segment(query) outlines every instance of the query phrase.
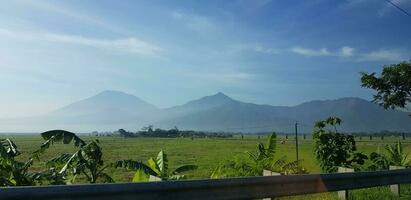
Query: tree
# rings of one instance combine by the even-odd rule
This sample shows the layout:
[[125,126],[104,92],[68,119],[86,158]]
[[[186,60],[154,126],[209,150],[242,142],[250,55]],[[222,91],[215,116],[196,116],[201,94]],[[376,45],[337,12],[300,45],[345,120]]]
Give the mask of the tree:
[[149,180],[150,175],[158,177],[162,180],[166,181],[169,180],[175,180],[184,179],[185,175],[180,174],[182,173],[194,170],[199,167],[196,165],[183,165],[178,167],[170,172],[169,169],[167,153],[166,155],[162,149],[157,155],[156,159],[151,158],[147,161],[147,165],[139,161],[127,160],[117,161],[114,165],[114,167],[119,168],[124,168],[128,169],[137,170],[133,178],[133,182],[145,182]]
[[[337,126],[341,124],[341,119],[334,117],[330,117],[325,120],[317,121],[315,125],[313,133],[314,144],[314,151],[316,158],[320,163],[322,170],[326,172],[336,172],[339,167],[349,167],[358,169],[360,165],[363,165],[368,156],[363,154],[356,151],[356,147],[354,137],[351,135],[346,135],[338,133]],[[326,129],[332,126],[332,129]]]
[[111,165],[104,165],[102,158],[103,153],[98,140],[90,141],[92,142],[87,143],[81,139],[73,133],[67,131],[61,130],[53,130],[41,134],[46,141],[41,147],[38,153],[43,152],[50,147],[53,143],[63,141],[64,144],[68,144],[72,141],[74,141],[74,145],[79,148],[77,151],[71,154],[69,153],[65,153],[47,162],[47,165],[54,168],[60,169],[58,173],[66,178],[66,177],[70,177],[68,182],[74,182],[76,177],[81,174],[85,176],[87,181],[91,183],[95,183],[101,179],[101,182],[115,182],[108,174],[104,173],[105,169]]
[[123,129],[120,129],[116,132],[118,132],[120,136],[125,137],[133,137],[134,135],[134,134]]
[[149,125],[144,127],[143,126],[142,131],[145,131],[150,133],[153,132],[154,128],[153,129],[153,125]]
[[377,92],[374,96],[374,100],[373,101],[381,105],[386,109],[391,108],[391,109],[398,108],[406,108],[407,104],[411,102],[411,61],[409,62],[402,62],[398,64],[394,64],[386,66],[385,65],[382,72],[379,77],[374,73],[366,74],[368,73],[363,73],[361,78],[362,86],[368,88],[375,90]]

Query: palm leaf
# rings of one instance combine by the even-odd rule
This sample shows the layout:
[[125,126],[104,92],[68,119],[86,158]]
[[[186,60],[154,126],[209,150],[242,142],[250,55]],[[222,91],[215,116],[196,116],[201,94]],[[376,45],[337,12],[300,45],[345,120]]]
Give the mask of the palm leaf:
[[156,163],[160,171],[162,176],[166,176],[168,173],[168,160],[167,156],[162,149],[158,154],[156,161]]
[[66,172],[69,168],[73,161],[74,162],[79,157],[81,153],[80,154],[80,150],[76,152],[77,153],[72,154],[70,158],[67,161],[60,171],[59,173],[62,174],[66,173]]
[[187,178],[185,176],[185,175],[173,175],[169,177],[169,180],[179,180]]
[[147,182],[149,179],[149,175],[147,174],[142,170],[137,170],[133,177],[132,182]]
[[1,149],[0,147],[0,153],[2,157],[14,157],[20,154],[20,153],[17,149],[17,147],[13,141],[8,138],[6,139],[4,139],[0,140]]
[[269,157],[266,153],[266,150],[263,144],[261,143],[259,143],[257,147],[258,149],[258,153],[257,160],[262,160]]
[[74,140],[74,145],[78,147],[81,147],[86,145],[86,143],[80,138],[74,134],[74,133],[63,130],[53,130],[41,133],[41,135],[46,141],[41,145],[39,149],[34,152],[33,151],[33,156],[37,158],[38,159],[40,154],[44,153],[50,146],[54,144],[54,142],[63,142],[63,144],[68,144],[72,141]]
[[244,152],[248,154],[250,158],[256,162],[258,161],[258,156],[254,154],[249,151],[246,151]]
[[41,136],[46,140],[50,140],[51,138],[53,142],[58,142],[63,141],[64,144],[68,144],[72,142],[74,139],[74,145],[78,147],[80,147],[86,145],[86,143],[80,138],[75,134],[71,132],[63,130],[52,130],[50,131],[49,131],[41,133]]
[[101,173],[100,172],[99,177],[102,178],[104,183],[113,183],[115,182],[113,178],[107,174],[105,173]]
[[270,168],[271,171],[280,172],[281,172],[283,171],[283,167],[286,163],[286,157],[284,156],[279,159],[274,161],[272,161]]
[[133,170],[141,170],[145,172],[147,174],[155,176],[159,174],[155,171],[149,166],[139,161],[129,160],[118,160],[110,165],[116,168],[121,168]]
[[153,158],[150,158],[147,162],[149,167],[154,171],[155,171],[158,177],[159,175],[160,177],[161,173],[160,169],[156,162]]
[[64,153],[59,156],[53,158],[48,161],[47,161],[46,165],[50,167],[54,167],[58,166],[63,165],[69,161],[72,155],[73,154],[65,153]]
[[276,142],[277,140],[276,133],[272,133],[269,138],[267,146],[266,154],[270,157],[273,158],[276,150]]
[[196,165],[184,165],[182,166],[181,166],[174,170],[173,174],[176,174],[189,171],[195,170],[199,167]]
[[29,158],[29,160],[25,162],[23,166],[21,167],[21,171],[27,172],[30,166],[31,167],[33,164],[33,159],[31,158]]

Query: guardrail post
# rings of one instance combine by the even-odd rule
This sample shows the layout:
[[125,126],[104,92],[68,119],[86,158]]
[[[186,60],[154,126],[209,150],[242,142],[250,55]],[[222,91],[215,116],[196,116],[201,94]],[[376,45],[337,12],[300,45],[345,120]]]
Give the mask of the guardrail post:
[[[347,190],[341,190],[343,191],[338,191],[338,195],[339,199],[344,200],[348,200],[349,198],[349,191]],[[354,169],[350,168],[340,167],[338,169],[338,173],[341,173],[354,172]]]
[[[396,196],[399,196],[400,194],[400,185],[398,184],[394,184],[396,185],[390,185],[390,189],[392,193]],[[405,167],[401,166],[389,166],[389,170],[405,169]]]
[[[282,174],[275,172],[269,170],[265,170],[264,168],[263,172],[263,176],[278,176]],[[261,200],[270,200],[273,198],[264,198]]]
[[158,177],[150,175],[149,178],[149,182],[155,182],[162,181],[162,179]]

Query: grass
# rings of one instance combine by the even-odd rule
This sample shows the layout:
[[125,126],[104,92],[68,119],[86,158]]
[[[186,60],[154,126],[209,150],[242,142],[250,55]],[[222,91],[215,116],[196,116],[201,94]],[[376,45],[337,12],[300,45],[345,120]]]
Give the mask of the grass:
[[[103,150],[104,160],[108,163],[118,160],[125,159],[129,159],[145,161],[150,157],[154,157],[162,149],[167,153],[171,167],[176,167],[183,164],[195,164],[199,166],[198,170],[189,174],[188,179],[201,179],[208,178],[213,170],[220,162],[233,156],[248,151],[255,151],[258,142],[265,142],[267,136],[257,138],[257,136],[245,136],[244,140],[239,137],[224,139],[202,138],[203,139],[196,138],[192,140],[189,138],[131,138],[109,137],[98,137],[82,136],[84,140],[99,139],[101,145]],[[22,154],[19,159],[25,160],[31,154],[29,153],[37,149],[43,141],[41,137],[36,135],[13,135],[8,137],[14,140]],[[311,173],[319,173],[320,169],[313,156],[312,149],[312,142],[309,138],[305,140],[301,138],[299,147],[299,157],[304,160],[302,165]],[[356,190],[352,192],[353,199],[401,199],[390,194],[388,187],[375,188]],[[71,145],[56,144],[45,153],[40,161],[35,162],[33,170],[39,170],[43,169],[45,161],[62,153],[70,152],[74,152],[75,148]],[[359,150],[367,154],[380,148],[389,143],[395,143],[399,138],[386,138],[383,141],[376,138],[372,141],[363,140],[356,143]],[[277,156],[286,156],[289,161],[296,159],[295,150],[295,141],[288,140],[280,136],[278,142],[282,140],[286,141],[285,144],[277,144]],[[109,169],[106,171],[113,177],[116,182],[130,182],[134,172],[125,170]],[[336,193],[327,193],[323,194],[308,195],[282,198],[280,199],[337,199]],[[411,140],[403,142],[410,152]],[[411,194],[409,187],[405,187],[407,195]],[[0,136],[3,138],[7,136]]]

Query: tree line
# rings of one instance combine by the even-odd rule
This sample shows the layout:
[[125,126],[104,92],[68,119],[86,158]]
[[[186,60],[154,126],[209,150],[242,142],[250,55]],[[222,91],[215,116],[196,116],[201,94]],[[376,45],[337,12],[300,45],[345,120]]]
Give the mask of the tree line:
[[140,131],[134,132],[127,131],[123,129],[119,129],[116,133],[120,136],[128,138],[131,137],[151,137],[172,138],[184,137],[199,138],[207,138],[205,137],[214,138],[229,138],[233,137],[233,134],[229,133],[213,132],[197,131],[191,130],[179,130],[176,126],[175,128],[166,130],[167,129],[154,128],[152,125],[145,127]]

